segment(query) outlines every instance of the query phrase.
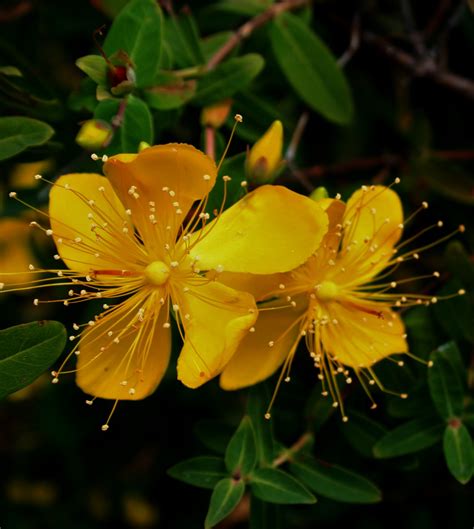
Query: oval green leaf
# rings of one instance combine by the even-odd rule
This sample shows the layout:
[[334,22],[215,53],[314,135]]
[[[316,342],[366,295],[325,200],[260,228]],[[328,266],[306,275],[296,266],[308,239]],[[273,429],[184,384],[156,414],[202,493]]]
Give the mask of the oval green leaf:
[[170,468],[167,472],[171,477],[197,487],[213,489],[220,480],[227,476],[226,467],[222,458],[209,456],[202,456],[183,461]]
[[259,468],[250,477],[250,483],[252,492],[257,498],[271,503],[282,504],[312,504],[316,502],[316,498],[307,489],[302,483],[289,474],[281,470],[274,468]]
[[226,98],[230,97],[250,84],[262,69],[264,65],[264,60],[259,54],[251,53],[240,57],[231,59],[221,64],[202,78],[199,82],[193,101],[201,106],[206,106]]
[[133,153],[137,152],[139,144],[143,141],[152,144],[154,140],[153,125],[153,121],[151,113],[146,103],[137,97],[129,95],[127,99],[123,122],[121,128],[121,140],[122,152],[129,153]]
[[131,0],[118,15],[111,26],[104,43],[104,51],[109,56],[121,50],[125,51],[128,56],[132,61],[138,87],[144,87],[152,85],[160,60],[163,33],[162,26],[162,12],[156,0]]
[[313,491],[322,496],[338,501],[348,503],[362,503],[366,504],[379,502],[383,498],[380,489],[373,483],[364,477],[358,474],[335,465],[323,465],[312,459],[305,459],[291,464],[290,468],[293,473]]
[[326,46],[306,24],[297,16],[287,13],[282,13],[274,21],[270,32],[271,42],[275,56],[281,68],[287,79],[302,100],[329,120],[339,124],[348,124],[353,117],[353,105],[350,90],[344,75],[331,52]]
[[0,399],[29,385],[55,362],[62,352],[66,342],[66,330],[61,323],[54,321],[37,321],[8,328],[0,331]]
[[225,456],[225,461],[227,469],[232,473],[239,473],[244,476],[253,470],[257,462],[257,454],[254,430],[250,418],[246,415],[242,420],[238,428],[228,444]]
[[365,457],[373,457],[373,447],[377,441],[383,437],[387,432],[386,428],[380,424],[360,413],[351,410],[348,414],[350,420],[346,423],[341,423],[340,430],[342,434],[355,450]]
[[461,376],[460,378],[457,363],[460,356],[455,343],[451,342],[432,352],[430,359],[434,363],[428,372],[428,383],[432,400],[441,417],[447,420],[462,416],[463,408],[464,391]]
[[35,119],[24,117],[2,117],[0,120],[0,161],[10,158],[22,152],[30,147],[44,144],[53,136],[54,130],[47,124],[41,121]]
[[78,68],[84,72],[87,76],[95,82],[100,85],[106,85],[107,81],[107,64],[104,58],[98,55],[89,55],[80,58],[76,60],[76,64]]
[[230,514],[238,504],[242,498],[245,488],[244,482],[241,480],[235,480],[231,478],[225,478],[218,482],[214,489],[212,494],[208,511],[205,522],[205,528],[210,529]]
[[388,458],[395,457],[417,452],[424,449],[432,446],[441,440],[444,425],[436,418],[432,416],[420,419],[415,419],[400,426],[389,432],[376,443],[373,450],[375,457],[380,458]]
[[444,432],[443,444],[444,454],[448,468],[451,473],[460,483],[465,484],[469,482],[474,472],[474,452],[473,441],[466,427],[462,423],[449,425]]

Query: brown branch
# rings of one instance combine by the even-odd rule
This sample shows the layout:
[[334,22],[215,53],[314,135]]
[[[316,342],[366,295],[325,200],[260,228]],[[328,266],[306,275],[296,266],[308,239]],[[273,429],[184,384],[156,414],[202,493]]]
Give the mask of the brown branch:
[[[388,154],[363,158],[358,158],[334,164],[322,165],[317,165],[307,168],[297,170],[307,178],[312,178],[317,179],[325,176],[329,174],[338,175],[347,174],[353,172],[379,169],[381,167],[397,167],[407,162],[409,159],[401,155]],[[470,161],[474,160],[474,150],[440,150],[431,152],[431,157],[435,159],[454,161]]]
[[474,99],[474,81],[467,79],[441,68],[432,57],[427,57],[419,59],[392,44],[383,38],[368,32],[363,34],[363,40],[374,47],[385,56],[411,72],[414,76],[421,77],[425,77],[431,79],[437,83],[464,95],[470,99]]
[[235,31],[229,39],[209,60],[204,69],[206,71],[212,70],[242,41],[249,37],[254,31],[268,22],[281,13],[301,7],[309,3],[310,0],[284,0],[273,5],[268,9],[248,21]]
[[292,457],[298,452],[303,449],[306,445],[312,441],[313,437],[312,433],[306,432],[289,448],[286,450],[278,457],[272,462],[272,467],[276,467],[280,466],[285,463],[292,460]]

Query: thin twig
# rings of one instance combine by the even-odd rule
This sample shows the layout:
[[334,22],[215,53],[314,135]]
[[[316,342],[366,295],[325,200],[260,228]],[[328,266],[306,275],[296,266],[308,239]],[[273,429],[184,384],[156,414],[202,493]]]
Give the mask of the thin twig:
[[409,71],[414,75],[418,77],[423,77],[431,79],[437,83],[464,95],[470,99],[474,99],[474,82],[442,68],[436,63],[432,57],[427,57],[419,59],[392,44],[383,38],[372,33],[367,32],[363,34],[363,40],[368,44],[373,46],[386,57],[395,62]]
[[254,31],[268,22],[281,13],[301,7],[309,3],[310,0],[285,0],[278,3],[274,4],[268,9],[248,21],[235,31],[229,39],[209,60],[205,67],[206,71],[212,70],[242,41],[250,36]]
[[352,58],[359,48],[361,40],[360,16],[357,13],[354,17],[351,30],[349,45],[347,49],[339,58],[337,62],[341,68],[345,67],[346,65]]
[[306,432],[289,448],[278,457],[272,461],[272,467],[276,467],[280,466],[285,463],[292,460],[293,456],[301,450],[308,444],[312,441],[313,437],[312,433]]

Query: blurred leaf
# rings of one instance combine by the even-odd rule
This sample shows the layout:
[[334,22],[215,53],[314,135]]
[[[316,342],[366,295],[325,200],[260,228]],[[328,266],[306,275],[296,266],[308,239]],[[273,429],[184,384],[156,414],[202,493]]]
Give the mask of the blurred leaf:
[[474,296],[474,264],[470,259],[464,248],[464,247],[460,241],[451,241],[448,246],[445,255],[447,264],[451,272],[462,282],[464,287],[468,290],[468,296]]
[[[244,119],[243,123],[236,129],[236,134],[251,143],[255,143],[272,123],[276,120],[281,120],[286,128],[292,128],[285,115],[283,116],[278,105],[267,99],[260,97],[251,90],[247,89],[235,94],[233,107],[235,111],[241,113]],[[234,122],[233,116],[229,118],[228,124],[231,128]]]
[[444,433],[443,446],[445,458],[448,468],[451,473],[460,483],[465,484],[470,481],[474,472],[474,452],[473,441],[466,427],[461,423],[447,426]]
[[416,163],[415,168],[415,173],[418,178],[422,178],[428,183],[432,190],[444,197],[463,204],[470,205],[474,205],[474,180],[471,174],[465,168],[450,161],[435,159],[423,160]]
[[350,418],[347,423],[341,423],[339,430],[355,450],[365,457],[373,458],[373,447],[377,441],[383,437],[387,433],[387,429],[379,423],[369,418],[364,414],[352,410],[347,414]]
[[274,468],[261,468],[252,473],[250,477],[250,484],[252,493],[258,498],[271,503],[284,504],[311,504],[316,502],[316,498],[307,490],[305,486],[292,476],[284,471]]
[[188,12],[178,17],[173,15],[165,19],[165,38],[171,52],[175,65],[180,68],[193,67],[204,63],[204,56],[201,47],[201,42],[199,36],[199,32],[195,21],[191,13]]
[[349,503],[376,503],[382,500],[382,496],[381,491],[377,486],[367,479],[360,475],[336,465],[328,464],[322,464],[311,458],[294,461],[290,466],[291,471],[308,486],[311,490],[320,495],[334,500]]
[[255,440],[255,436],[250,418],[246,415],[242,420],[238,428],[229,443],[226,450],[225,459],[226,466],[229,472],[245,476],[254,469],[257,462],[257,454]]
[[244,16],[252,17],[264,11],[272,4],[272,0],[222,0],[216,3],[211,7],[222,12],[227,12]]
[[211,57],[233,36],[233,31],[222,31],[201,39],[201,47],[204,59],[204,62],[208,62]]
[[224,454],[233,432],[228,426],[217,421],[207,420],[201,420],[196,425],[194,429],[194,433],[204,446],[220,454]]
[[76,60],[76,64],[78,68],[84,72],[87,76],[98,84],[103,85],[107,85],[107,64],[105,60],[102,56],[96,55],[87,55]]
[[353,106],[349,87],[343,73],[329,49],[303,21],[294,15],[287,13],[282,13],[274,21],[270,33],[273,50],[276,58],[288,81],[299,95],[310,107],[319,112],[329,120],[339,124],[346,124],[351,121],[353,114]]
[[54,363],[63,351],[66,341],[66,330],[61,323],[54,321],[39,321],[15,326],[0,331],[0,399],[30,384]]
[[265,383],[261,383],[250,388],[249,393],[247,407],[247,411],[254,427],[257,450],[258,460],[261,464],[269,464],[274,457],[275,445],[273,434],[273,426],[270,420],[265,419],[266,407],[270,401],[270,397]]
[[281,514],[279,511],[279,505],[265,502],[252,495],[251,500],[250,514],[249,529],[279,529],[281,526]]
[[170,468],[167,472],[171,477],[197,487],[213,489],[219,481],[227,476],[226,467],[222,458],[209,456],[203,456],[186,460],[179,463]]
[[463,411],[463,405],[464,393],[462,379],[459,375],[459,368],[456,359],[459,359],[459,352],[457,346],[453,341],[445,344],[433,352],[430,358],[433,363],[432,367],[428,370],[428,382],[432,399],[435,406],[441,417],[447,420],[461,416]]
[[144,97],[149,106],[154,109],[161,110],[168,110],[181,107],[191,99],[195,95],[196,81],[192,80],[184,80],[175,76],[168,76],[168,82],[150,88],[144,92]]
[[[468,295],[457,295],[453,298],[443,300],[433,306],[433,310],[439,324],[449,338],[454,340],[463,339],[474,344],[474,328],[473,324],[474,318],[474,311]],[[440,297],[454,294],[465,286],[456,279],[452,279],[435,294]]]
[[408,330],[408,337],[410,345],[410,351],[417,357],[426,359],[430,353],[434,350],[439,342],[436,332],[436,327],[433,321],[430,309],[425,306],[421,306],[410,309],[404,319],[406,325]]
[[425,417],[410,421],[390,431],[375,444],[373,451],[376,458],[391,458],[420,451],[437,443],[441,438],[443,430],[443,425],[436,417]]
[[396,398],[390,398],[388,402],[388,411],[391,416],[401,418],[419,417],[419,416],[433,413],[433,403],[427,385],[427,381],[423,380],[418,383],[412,388],[410,390],[409,398],[405,399]]
[[205,528],[208,529],[213,527],[231,513],[239,503],[242,498],[245,488],[244,482],[240,480],[237,481],[231,478],[225,478],[218,482],[214,489],[212,494],[208,511],[205,522]]
[[153,0],[130,0],[115,19],[108,33],[104,43],[104,51],[109,56],[121,50],[125,51],[133,64],[137,87],[143,87],[150,86],[153,82],[160,60],[163,33],[162,28],[162,14],[158,3]]
[[250,53],[240,57],[230,59],[219,65],[200,79],[194,100],[199,105],[206,106],[227,98],[246,87],[258,74],[262,69],[264,65],[264,61],[262,57],[255,53]]
[[30,118],[17,116],[19,117],[0,117],[0,160],[10,158],[32,146],[41,145],[47,142],[54,135],[54,130],[46,123]]
[[310,424],[313,431],[318,431],[329,419],[334,414],[335,410],[330,399],[324,398],[321,394],[321,388],[316,386],[306,403],[306,408],[305,413],[308,423]]

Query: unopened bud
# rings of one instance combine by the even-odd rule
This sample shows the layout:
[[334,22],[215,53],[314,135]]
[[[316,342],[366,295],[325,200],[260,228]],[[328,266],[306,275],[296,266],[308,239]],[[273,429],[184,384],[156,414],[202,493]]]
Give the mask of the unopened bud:
[[248,180],[259,184],[272,182],[275,178],[282,165],[283,133],[283,127],[281,121],[276,120],[258,141],[254,145],[251,149],[248,156],[246,166]]

